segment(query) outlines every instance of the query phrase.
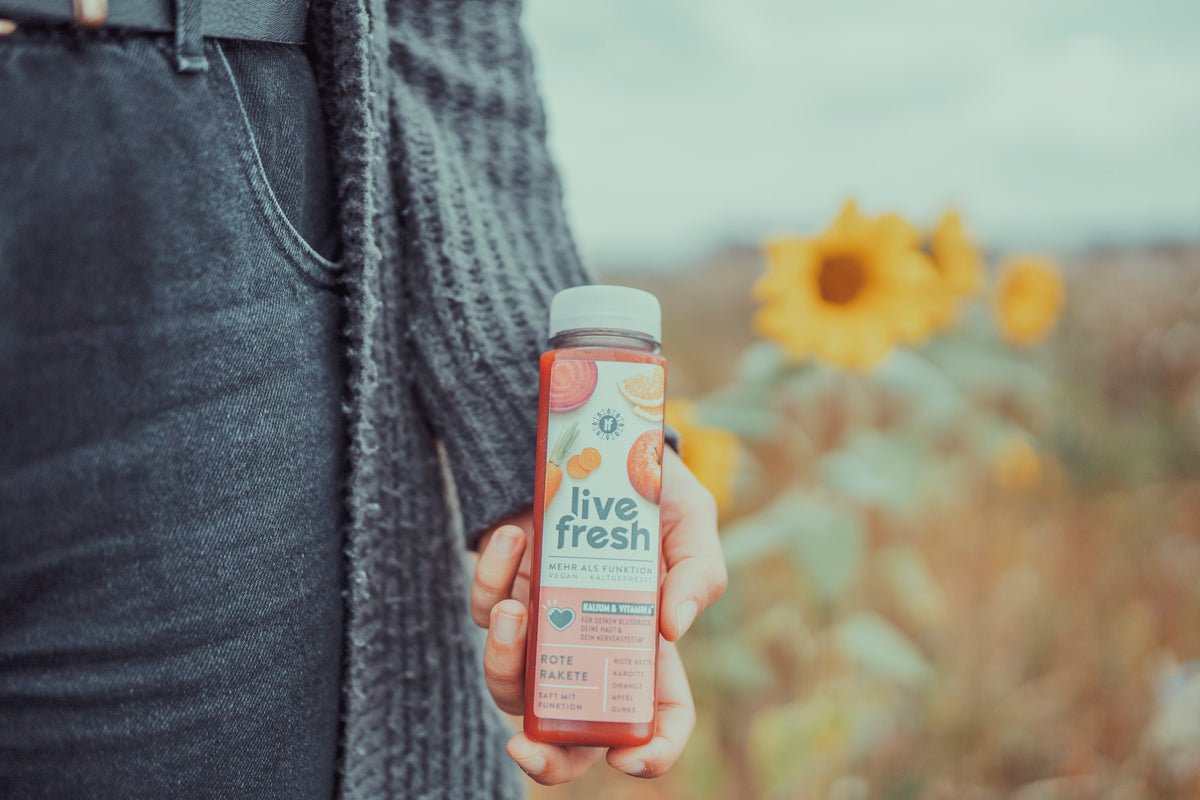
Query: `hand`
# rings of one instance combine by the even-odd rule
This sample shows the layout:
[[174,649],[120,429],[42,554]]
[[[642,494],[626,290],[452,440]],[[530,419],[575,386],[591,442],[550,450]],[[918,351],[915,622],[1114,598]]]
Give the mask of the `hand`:
[[[694,704],[675,642],[686,632],[698,614],[718,599],[726,587],[727,574],[717,534],[715,504],[712,497],[670,448],[665,450],[661,502],[662,556],[667,572],[661,589],[660,640],[656,677],[657,729],[655,737],[646,745],[608,749],[607,763],[629,774],[647,778],[661,775],[679,758],[696,721]],[[471,589],[471,610],[476,623],[489,629],[484,655],[484,670],[488,688],[500,708],[509,714],[522,715],[524,704],[524,675],[531,560],[532,510],[506,520],[479,540],[480,556]],[[534,780],[547,785],[570,781],[582,774],[605,754],[602,748],[552,745],[538,742],[518,731],[509,741],[507,751]]]

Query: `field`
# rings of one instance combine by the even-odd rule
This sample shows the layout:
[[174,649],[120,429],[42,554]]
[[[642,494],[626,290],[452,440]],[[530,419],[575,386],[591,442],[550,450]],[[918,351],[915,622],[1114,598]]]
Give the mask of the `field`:
[[[992,305],[976,300],[934,338],[898,349],[867,370],[785,360],[752,321],[759,305],[750,288],[765,270],[759,250],[732,250],[690,271],[655,276],[607,271],[602,280],[650,289],[663,300],[669,399],[688,399],[693,450],[722,504],[722,534],[731,568],[730,590],[681,643],[697,703],[698,727],[681,762],[664,778],[641,782],[600,766],[569,787],[531,789],[537,798],[815,798],[900,800],[1200,797],[1200,247],[1164,246],[1135,249],[1098,249],[1060,259],[1064,301],[1051,331],[1034,343],[1006,344],[995,332]],[[736,441],[734,458],[721,461],[719,442]],[[994,263],[982,298],[996,292]],[[722,439],[704,438],[712,430],[732,431]]]

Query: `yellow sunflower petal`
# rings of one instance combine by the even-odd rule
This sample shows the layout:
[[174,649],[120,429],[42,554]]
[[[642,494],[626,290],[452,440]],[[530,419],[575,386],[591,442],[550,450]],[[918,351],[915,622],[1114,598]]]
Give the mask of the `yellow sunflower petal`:
[[862,215],[859,211],[856,202],[852,199],[846,201],[831,225],[820,238],[828,243],[860,241],[870,226],[870,220]]
[[768,271],[756,281],[752,289],[754,298],[762,300],[786,295],[792,285],[813,269],[815,264],[815,253],[813,244],[809,241],[798,238],[777,239],[767,243],[763,249],[768,261]]
[[957,211],[952,210],[945,213],[932,232],[930,242],[934,263],[946,284],[956,295],[969,295],[975,293],[982,286],[984,266],[983,260],[964,227]]
[[917,228],[902,217],[894,213],[889,213],[881,217],[876,228],[878,238],[883,247],[915,248],[919,245],[921,237],[920,232]]
[[712,494],[717,505],[719,514],[723,515],[730,510],[734,496],[734,484],[733,479],[740,448],[736,437],[726,430],[701,426],[696,421],[695,406],[688,400],[672,399],[665,402],[665,420],[679,432],[681,443],[681,458],[692,473]]
[[997,286],[995,304],[1001,330],[1006,340],[1017,345],[1030,345],[1042,339],[1054,326],[1062,306],[1064,290],[1061,276],[1054,262],[1047,258],[1032,256],[1016,256],[1008,259],[1002,264]]

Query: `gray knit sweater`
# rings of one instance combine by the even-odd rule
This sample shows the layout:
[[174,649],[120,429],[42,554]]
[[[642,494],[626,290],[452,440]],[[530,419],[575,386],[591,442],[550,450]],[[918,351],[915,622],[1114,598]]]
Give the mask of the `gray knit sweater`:
[[[347,627],[341,796],[345,798],[503,798],[523,795],[519,773],[503,750],[510,731],[483,686],[479,636],[468,615],[463,552],[489,524],[532,503],[538,369],[550,298],[558,289],[587,282],[564,221],[559,183],[545,147],[545,127],[515,0],[312,0],[309,40],[332,136],[349,295],[347,335],[352,377],[346,404],[350,429],[347,549]],[[455,485],[467,542],[454,534],[437,450],[440,441]]]

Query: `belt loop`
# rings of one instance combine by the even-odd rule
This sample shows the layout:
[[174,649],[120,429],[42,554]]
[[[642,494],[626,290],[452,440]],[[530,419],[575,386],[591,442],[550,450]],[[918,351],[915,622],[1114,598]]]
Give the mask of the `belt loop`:
[[201,0],[174,0],[175,24],[175,52],[176,68],[178,72],[202,72],[208,70],[208,62],[204,53],[203,34],[203,25]]

